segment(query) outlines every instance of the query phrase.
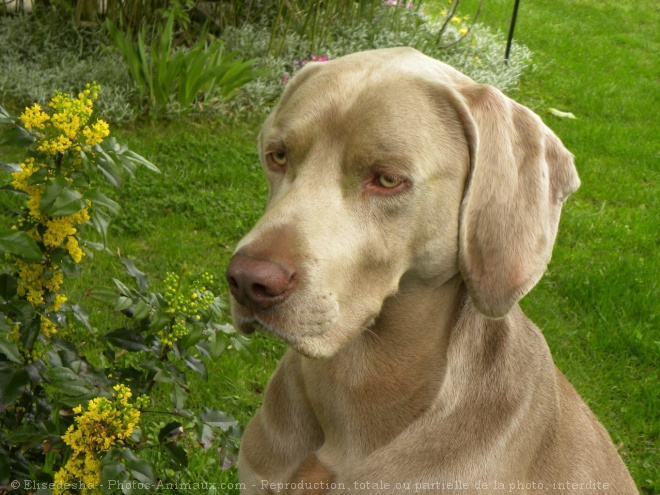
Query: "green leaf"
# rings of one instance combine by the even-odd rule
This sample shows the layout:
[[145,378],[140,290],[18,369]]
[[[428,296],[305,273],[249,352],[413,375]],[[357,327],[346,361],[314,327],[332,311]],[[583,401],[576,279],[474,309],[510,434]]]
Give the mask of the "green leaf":
[[0,162],[0,171],[11,173],[19,172],[22,170],[19,163],[12,163]]
[[198,327],[194,327],[191,331],[182,338],[179,345],[182,349],[187,349],[196,344],[202,339],[204,338],[204,334],[202,329]]
[[176,441],[182,435],[183,431],[183,424],[177,421],[174,421],[167,424],[159,430],[158,439],[159,443],[171,442]]
[[129,475],[123,463],[119,462],[113,462],[103,465],[101,473],[101,493],[105,495],[116,494],[118,485],[126,483],[129,479]]
[[102,236],[103,245],[107,245],[107,235],[108,229],[110,222],[110,216],[104,211],[98,208],[94,208],[91,213],[90,217],[91,217],[92,224],[97,232]]
[[153,332],[157,332],[164,329],[170,322],[172,318],[170,315],[162,311],[156,311],[151,318],[151,323],[150,327]]
[[44,192],[40,202],[40,208],[42,212],[54,217],[64,217],[78,212],[87,206],[87,202],[78,191],[67,188],[69,183],[64,179],[60,178],[47,182]]
[[106,195],[95,189],[87,193],[87,198],[91,200],[94,206],[99,206],[105,208],[110,214],[114,216],[118,215],[121,209],[120,205],[116,202],[108,197]]
[[197,423],[197,441],[205,451],[212,447],[216,439],[214,432],[212,427],[205,423]]
[[18,117],[13,116],[8,113],[1,105],[0,107],[0,125],[5,124],[10,124],[16,122],[18,119]]
[[189,388],[186,385],[186,377],[184,372],[180,370],[172,363],[160,363],[158,367],[160,368],[153,379],[157,382],[162,383],[174,383],[180,386],[188,393],[190,392]]
[[0,353],[5,354],[6,358],[13,362],[17,363],[21,363],[19,351],[17,345],[2,337],[0,337]]
[[102,287],[96,287],[89,290],[86,294],[89,297],[97,301],[110,305],[114,305],[118,298],[117,292],[114,289]]
[[216,359],[220,357],[229,345],[229,341],[226,335],[222,333],[218,332],[213,332],[208,339],[209,344],[208,349],[210,357]]
[[[30,308],[33,312],[33,316],[30,318],[29,323],[23,323],[21,327],[21,343],[24,349],[31,349],[36,341],[40,334],[40,323],[39,319],[35,318],[36,314],[27,301],[15,301],[13,305],[16,305],[16,303],[26,303]],[[28,321],[27,319],[23,319],[24,322]]]
[[9,230],[0,232],[0,252],[6,252],[31,261],[38,261],[42,259],[42,251],[34,240],[26,232]]
[[221,411],[215,410],[211,408],[205,408],[200,416],[201,420],[205,423],[215,428],[219,428],[223,431],[227,431],[231,428],[237,425],[237,421],[233,418],[227,414]]
[[0,135],[0,146],[27,146],[33,143],[37,139],[24,128],[16,126],[6,131]]
[[137,285],[140,292],[144,292],[148,287],[147,279],[147,275],[143,272],[137,269],[134,262],[128,258],[124,257],[120,257],[120,260],[126,269],[127,273],[133,277]]
[[[104,176],[107,181],[114,187],[118,188],[122,185],[122,180],[120,171],[116,164],[109,158],[99,156],[96,160],[96,165],[98,169]],[[102,152],[102,149],[98,145],[94,147],[96,152]]]
[[145,343],[144,335],[129,328],[118,328],[106,334],[105,337],[110,343],[117,347],[130,351],[141,351],[150,352],[151,350]]
[[92,326],[89,320],[89,316],[85,309],[78,304],[74,304],[71,308],[73,313],[74,318],[79,322],[83,324],[88,331],[92,332]]
[[44,439],[42,433],[38,431],[33,424],[28,423],[22,425],[16,429],[11,431],[4,440],[9,444],[21,444],[21,447],[34,443],[42,443]]
[[20,397],[22,393],[26,390],[29,384],[29,375],[25,369],[20,369],[16,370],[10,369],[0,370],[0,412],[4,412],[7,406],[11,404]]
[[50,381],[52,386],[58,389],[59,392],[70,397],[77,397],[81,398],[92,394],[91,383],[74,372],[72,369],[64,367],[53,367],[46,372],[46,376]]
[[119,296],[116,301],[113,307],[114,311],[121,311],[125,310],[129,308],[133,305],[133,300],[129,297],[123,296]]
[[34,309],[29,302],[22,300],[13,300],[5,306],[5,312],[10,315],[13,314],[17,316],[19,320],[24,322],[28,322],[35,318],[36,314]]
[[17,293],[17,283],[15,277],[7,273],[0,273],[0,297],[7,301],[14,298]]
[[146,159],[140,155],[128,149],[123,155],[124,156],[134,163],[139,164],[156,173],[161,173],[160,169],[151,162]]
[[149,462],[138,458],[128,449],[124,449],[124,451],[126,460],[125,465],[131,473],[134,479],[143,484],[151,484],[155,483],[154,469]]
[[114,278],[112,279],[115,284],[121,295],[128,297],[132,297],[132,295],[131,291],[127,286],[117,279]]
[[84,246],[90,248],[91,248],[97,251],[102,251],[106,253],[110,255],[114,254],[102,243],[94,242],[88,240],[84,240]]
[[170,398],[171,402],[174,406],[175,410],[180,411],[182,410],[188,397],[188,393],[185,388],[176,383],[171,387]]
[[136,303],[133,313],[132,317],[137,320],[141,320],[149,316],[152,310],[152,307],[141,299]]
[[185,469],[188,465],[188,460],[186,452],[182,447],[174,443],[170,443],[163,444],[163,447],[170,457],[173,462],[176,469]]
[[208,375],[206,366],[203,361],[193,356],[189,355],[185,357],[185,365],[190,369],[197,372],[206,380],[208,379]]
[[[51,259],[53,262],[57,258],[57,262],[61,267],[66,278],[79,278],[82,272],[82,265],[74,261],[68,251],[61,248],[59,248],[51,252]],[[83,247],[87,247],[87,242],[84,242]],[[53,253],[57,253],[54,257]]]
[[238,352],[241,358],[245,361],[249,363],[254,363],[256,360],[255,352],[251,345],[251,341],[243,336],[238,334],[229,338],[231,343]]

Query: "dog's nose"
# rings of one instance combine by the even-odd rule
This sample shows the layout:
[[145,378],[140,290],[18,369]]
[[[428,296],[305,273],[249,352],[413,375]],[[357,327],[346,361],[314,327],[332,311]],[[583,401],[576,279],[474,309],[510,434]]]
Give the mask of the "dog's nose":
[[231,259],[226,272],[226,276],[231,293],[240,305],[262,309],[266,309],[283,302],[289,296],[296,284],[295,270],[288,266],[269,261],[256,259],[237,252]]

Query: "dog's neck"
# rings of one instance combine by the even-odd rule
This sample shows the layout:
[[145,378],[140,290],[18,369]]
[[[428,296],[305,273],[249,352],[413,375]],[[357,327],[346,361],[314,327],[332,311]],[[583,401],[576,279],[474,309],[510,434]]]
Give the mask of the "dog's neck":
[[[447,365],[447,352],[450,336],[465,296],[465,288],[459,275],[441,285],[416,286],[414,292],[402,284],[398,293],[386,300],[380,314],[373,325],[331,358],[318,360],[302,358],[306,392],[325,433],[327,446],[343,451],[342,445],[350,445],[364,452],[372,450],[396,436],[406,424],[400,421],[401,417],[415,418],[430,406],[442,386]],[[423,308],[411,315],[411,307]],[[363,443],[357,442],[355,438],[361,438]],[[344,451],[342,455],[352,454]]]

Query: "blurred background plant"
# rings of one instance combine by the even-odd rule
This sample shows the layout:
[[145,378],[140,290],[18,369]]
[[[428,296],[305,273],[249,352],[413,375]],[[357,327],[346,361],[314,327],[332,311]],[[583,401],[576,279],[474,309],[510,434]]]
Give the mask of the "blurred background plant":
[[530,51],[515,43],[510,64],[502,64],[505,44],[503,37],[476,23],[479,7],[472,12],[459,12],[460,0],[447,1],[446,8],[428,7],[420,0],[405,2],[371,0],[318,2],[314,0],[251,0],[247,1],[139,0],[132,2],[85,0],[62,0],[54,4],[34,0],[29,15],[5,13],[0,19],[0,46],[6,47],[0,54],[0,92],[20,106],[35,101],[44,105],[54,86],[71,92],[82,78],[97,80],[105,89],[98,105],[100,115],[110,122],[131,122],[150,110],[176,115],[182,112],[209,115],[218,118],[263,114],[269,111],[283,90],[284,83],[296,69],[296,62],[315,55],[335,58],[355,51],[392,46],[411,46],[453,65],[478,81],[494,85],[505,91],[513,88],[530,62]]
[[253,60],[245,61],[223,51],[223,43],[217,40],[205,41],[206,33],[202,32],[198,41],[190,47],[173,48],[173,27],[175,19],[175,12],[171,11],[164,24],[158,28],[158,36],[154,38],[148,50],[145,40],[146,30],[144,24],[140,30],[136,40],[120,31],[109,18],[105,21],[107,29],[128,68],[129,74],[141,97],[146,98],[149,107],[164,109],[171,102],[177,103],[182,110],[189,110],[194,102],[201,108],[205,100],[203,95],[214,95],[215,99],[229,100],[235,95],[238,88],[256,77],[257,73],[252,68]]

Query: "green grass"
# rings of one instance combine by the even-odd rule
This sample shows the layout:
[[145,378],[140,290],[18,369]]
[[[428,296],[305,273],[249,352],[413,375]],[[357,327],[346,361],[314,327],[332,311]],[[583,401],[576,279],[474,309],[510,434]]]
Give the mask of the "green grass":
[[[524,310],[543,330],[558,365],[610,432],[642,493],[660,493],[660,403],[659,258],[660,208],[658,204],[658,155],[660,130],[657,117],[658,40],[656,8],[650,0],[633,4],[611,0],[539,0],[522,3],[514,38],[532,49],[536,69],[527,73],[511,96],[540,114],[574,154],[583,187],[566,202],[550,269],[535,289],[521,302]],[[221,280],[233,247],[261,214],[266,191],[256,155],[257,122],[216,123],[197,120],[154,124],[146,123],[116,132],[120,140],[155,163],[164,172],[158,176],[143,170],[114,196],[125,208],[110,234],[110,247],[133,258],[157,288],[167,271],[176,271],[185,263],[193,274],[208,270]],[[209,382],[191,376],[190,408],[213,407],[228,412],[245,425],[260,403],[266,383],[285,347],[275,338],[258,336],[258,362],[248,366],[231,352],[209,365]],[[122,276],[118,261],[99,253],[71,288],[81,300],[91,286],[111,284],[111,277]],[[235,480],[235,473],[219,474],[212,452],[193,456],[187,479],[214,482]],[[513,1],[488,0],[479,20],[506,33]],[[92,315],[96,327],[108,331],[114,323],[100,309]],[[547,114],[549,106],[576,114],[577,120],[560,119]],[[460,14],[473,14],[475,1],[463,0]]]

